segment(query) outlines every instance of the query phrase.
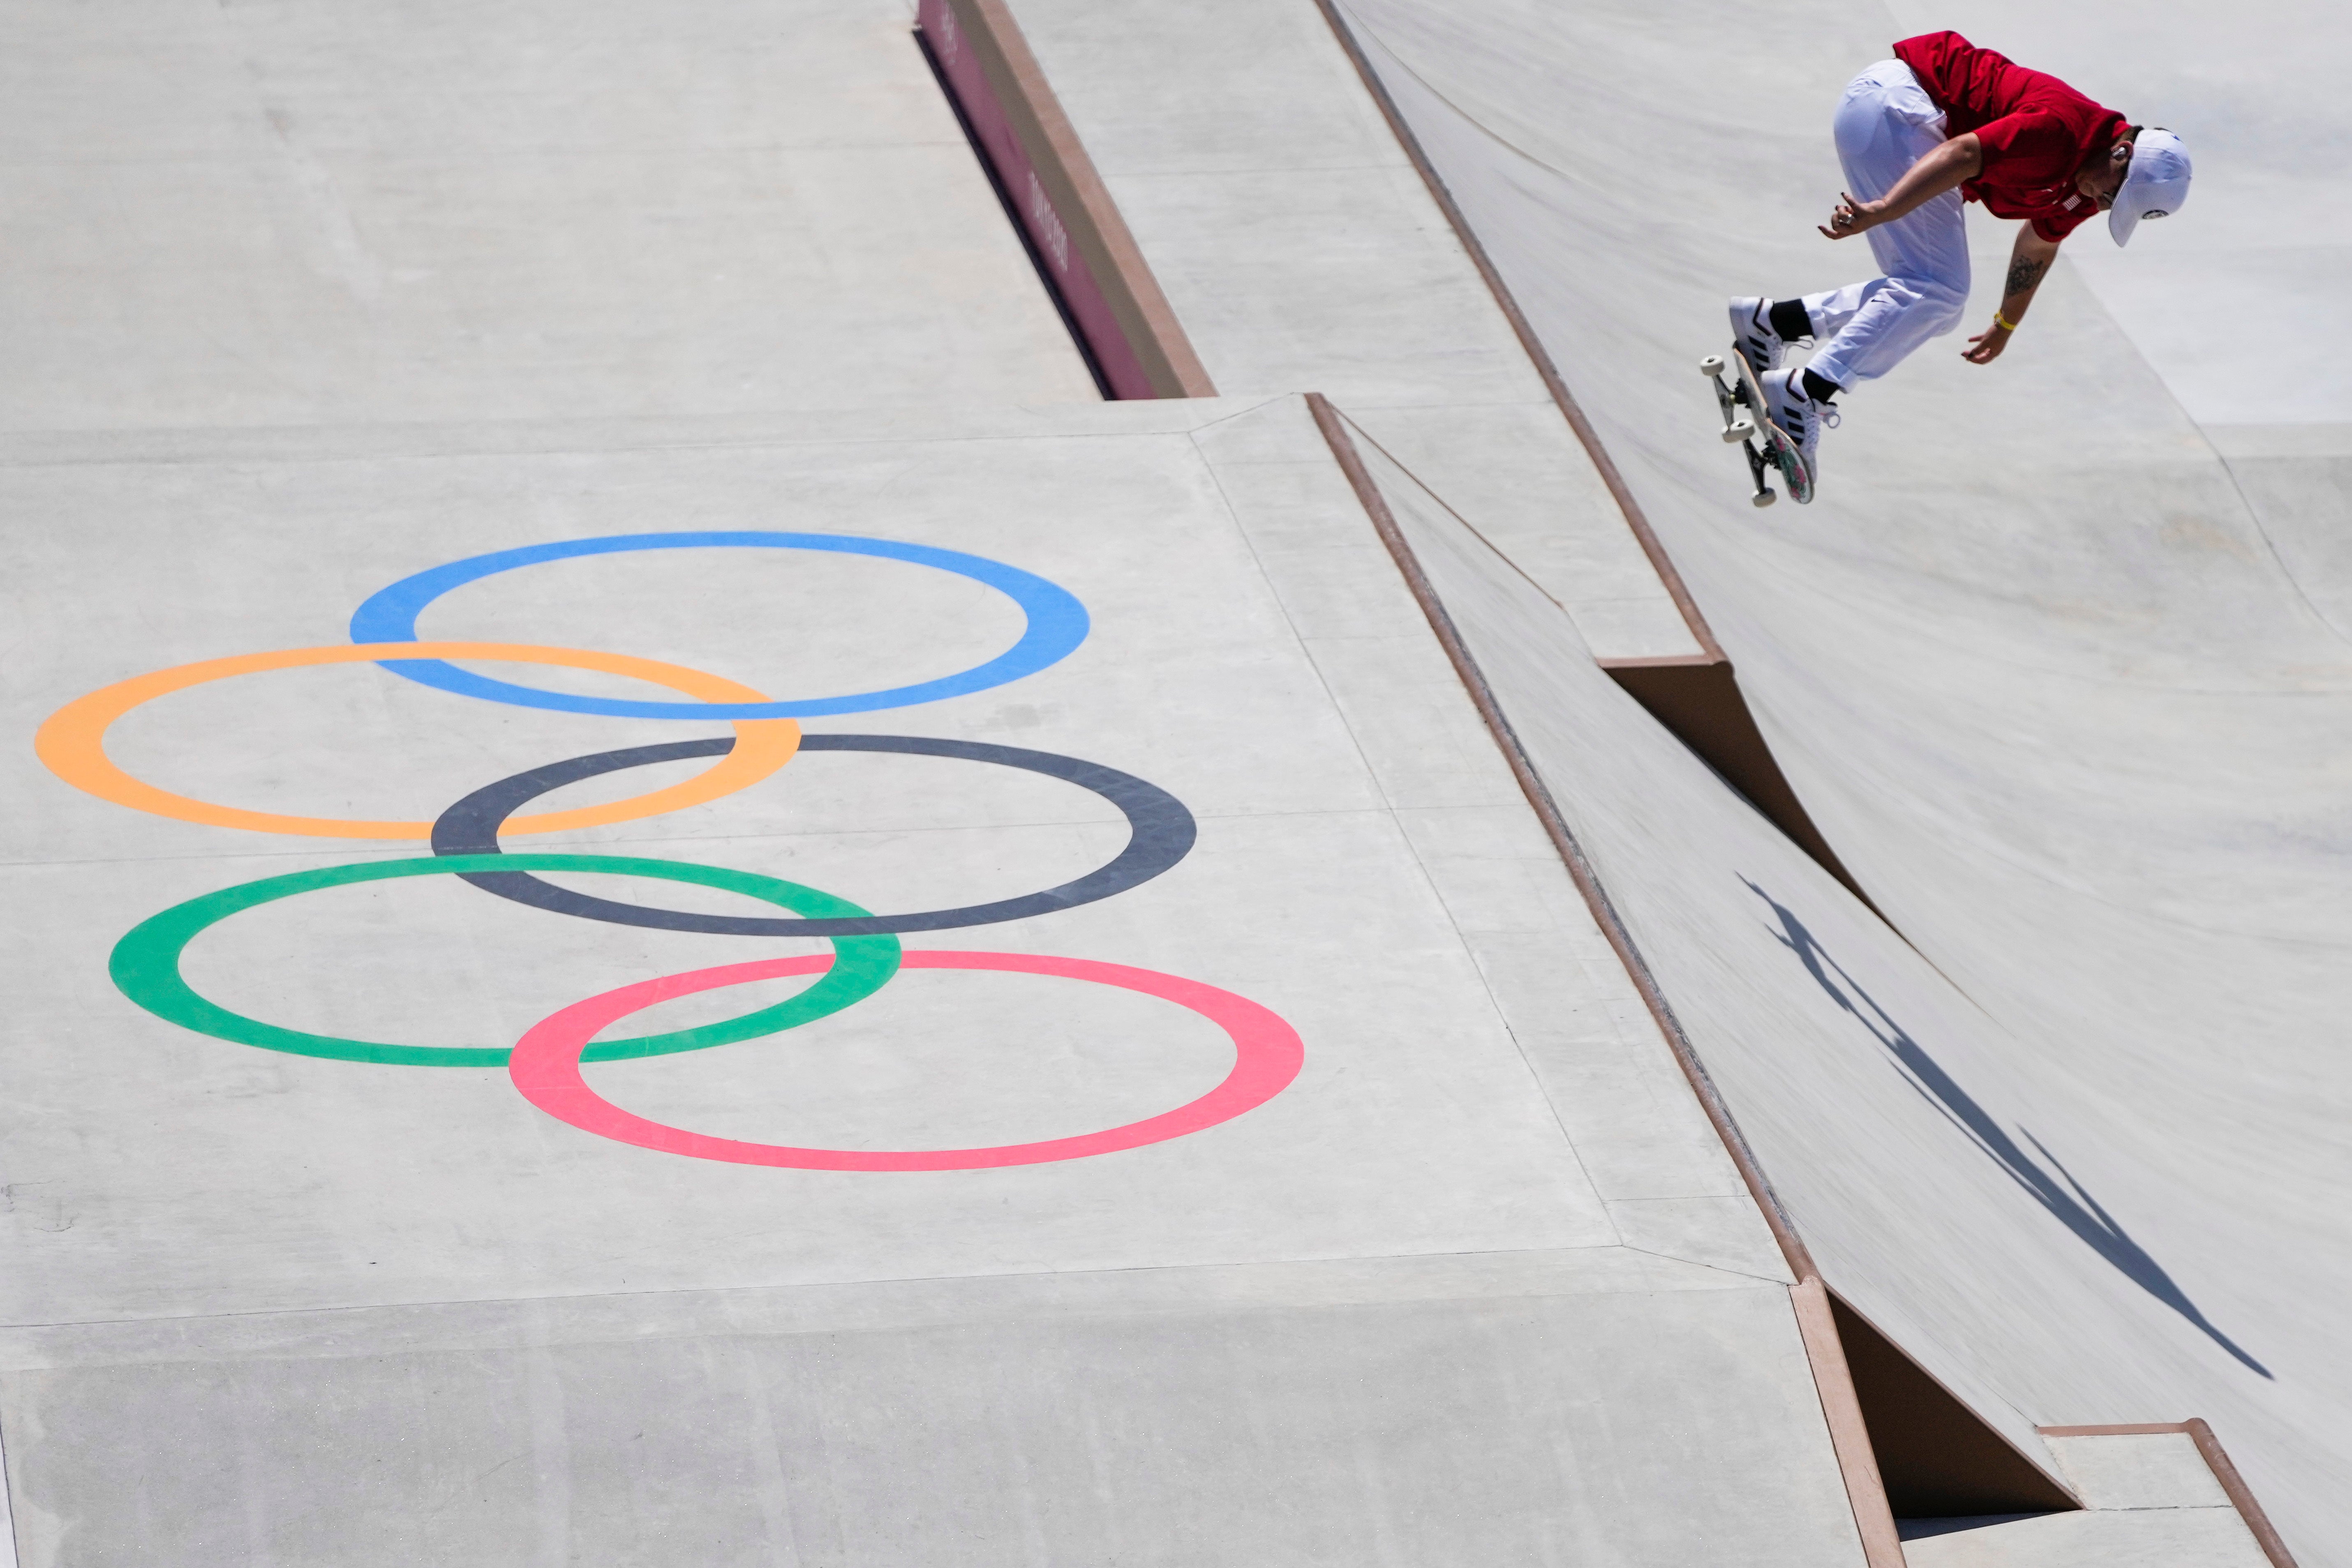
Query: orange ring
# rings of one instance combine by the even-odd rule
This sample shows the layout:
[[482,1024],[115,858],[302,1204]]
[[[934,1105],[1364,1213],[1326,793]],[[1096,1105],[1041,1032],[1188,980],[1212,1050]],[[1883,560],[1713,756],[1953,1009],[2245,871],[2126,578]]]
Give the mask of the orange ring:
[[[269,652],[204,661],[156,671],[109,686],[68,703],[43,723],[35,739],[39,760],[65,782],[102,799],[162,816],[205,824],[291,835],[352,838],[426,840],[433,822],[369,821],[285,816],[217,805],[155,788],[121,771],[104,752],[104,732],[121,715],[155,697],[234,675],[317,665],[402,658],[488,659],[590,669],[643,679],[706,701],[766,701],[765,694],[720,677],[655,660],[612,654],[526,645],[451,641],[340,645]],[[550,833],[631,821],[720,798],[765,778],[793,758],[800,744],[801,728],[791,719],[734,721],[738,742],[725,757],[696,777],[657,791],[596,806],[516,817],[504,827],[506,833]]]

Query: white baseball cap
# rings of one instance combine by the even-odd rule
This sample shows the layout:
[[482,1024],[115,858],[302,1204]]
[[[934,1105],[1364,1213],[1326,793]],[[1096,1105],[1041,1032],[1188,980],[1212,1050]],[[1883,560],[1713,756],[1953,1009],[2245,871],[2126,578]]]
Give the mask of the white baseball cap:
[[2159,219],[2178,211],[2187,199],[2193,169],[2184,144],[2177,135],[2158,126],[2141,129],[2135,141],[2128,172],[2109,211],[2110,234],[2118,247],[2126,246],[2141,219]]

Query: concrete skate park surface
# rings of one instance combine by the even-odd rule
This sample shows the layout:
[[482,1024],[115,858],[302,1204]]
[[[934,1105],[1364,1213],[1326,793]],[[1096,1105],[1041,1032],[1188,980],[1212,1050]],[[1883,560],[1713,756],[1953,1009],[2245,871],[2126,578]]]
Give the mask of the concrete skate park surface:
[[[0,1406],[16,1548],[26,1563],[1861,1563],[1864,1541],[1772,1235],[1297,393],[1324,390],[1835,1286],[2091,1510],[1915,1541],[1915,1563],[2123,1563],[2142,1547],[2232,1564],[2254,1547],[2173,1446],[2037,1436],[2037,1425],[2211,1417],[2310,1562],[2341,1531],[2320,1481],[2341,1457],[2324,1019],[2341,946],[2326,887],[2273,846],[2330,843],[2319,767],[2342,662],[2288,615],[2214,459],[2146,369],[2110,374],[2092,405],[2050,364],[2134,362],[2065,276],[2036,311],[2053,356],[2001,368],[2060,412],[2029,440],[1931,373],[1874,391],[1811,514],[1748,514],[1687,363],[1717,335],[1721,227],[1635,220],[1607,146],[1643,78],[1609,20],[1368,7],[1354,21],[1685,564],[1808,804],[1915,950],[1768,827],[1592,665],[1701,647],[1319,16],[1223,0],[1185,13],[1021,0],[1017,16],[1223,399],[1104,405],[894,6],[160,11],[136,34],[43,14],[5,183],[41,238],[12,277],[0,468],[11,548],[10,978]],[[2338,442],[2244,404],[2227,443],[2240,484],[2322,609]],[[1785,130],[1775,187],[1690,179],[1689,211],[1812,210],[1821,114]],[[1727,66],[1724,26],[1693,12],[1643,26],[1762,126],[1788,84]],[[1574,197],[1497,146],[1573,136]],[[441,668],[352,651],[410,636],[451,646]],[[816,938],[772,922],[890,917]]]
[[[1020,1149],[1158,1116],[1216,1089],[1237,1046],[1182,1002],[1065,976],[917,971],[922,949],[1044,955],[1131,967],[1245,998],[1305,1043],[1297,1079],[1234,1118],[1114,1153],[944,1172],[773,1169],[635,1146],[543,1115],[490,1066],[258,1049],[139,1013],[107,979],[108,948],[157,911],[257,879],[380,861],[401,847],[261,834],[76,793],[17,754],[9,876],[24,1050],[11,1058],[12,1261],[1,1389],[26,1562],[536,1562],[1218,1561],[1542,1561],[1563,1536],[1658,1563],[1729,1541],[1746,1562],[1838,1561],[1854,1537],[1770,1239],[1296,398],[921,418],[919,437],[880,420],[805,441],[450,452],[428,431],[412,452],[310,450],[126,453],[120,437],[5,468],[12,511],[79,519],[70,545],[31,553],[16,612],[41,651],[11,685],[20,729],[96,687],[194,659],[336,644],[375,589],[458,558],[693,520],[689,547],[559,558],[473,580],[427,607],[419,635],[604,649],[748,676],[779,697],[908,686],[981,662],[1023,629],[1004,595],[919,563],[709,542],[753,527],[952,548],[1045,576],[1083,604],[1089,629],[1066,658],[1001,686],[806,727],[910,734],[1068,755],[1150,782],[1189,807],[1200,842],[1176,867],[1113,898],[981,929],[908,936],[908,970],[858,1007],[773,1039],[587,1069],[592,1088],[636,1116],[719,1137],[820,1149]],[[392,1047],[499,1047],[560,1006],[633,981],[822,947],[567,919],[427,878],[292,893],[205,929],[183,967],[203,998],[278,1028]],[[1083,878],[1128,837],[1115,807],[1064,783],[977,761],[804,751],[762,784],[670,815],[507,844],[758,870],[885,912],[978,904]],[[482,784],[569,758],[724,728],[546,710],[449,693],[352,662],[221,679],[131,709],[108,736],[127,773],[195,801],[297,815],[421,822]],[[573,889],[689,911],[774,913],[737,896],[557,872]],[[781,999],[772,984],[673,1000],[621,1032],[697,1027]],[[468,661],[488,674],[574,694],[671,696],[590,674]],[[589,781],[551,805],[620,799],[691,771],[676,763]]]
[[[1427,500],[1417,530],[1433,576],[1612,889],[1833,1289],[2032,1455],[2036,1426],[2208,1417],[2303,1562],[2343,1562],[2352,1380],[2339,1327],[2352,1272],[2340,1042],[2348,987],[2342,763],[2352,742],[2340,437],[2326,425],[2201,429],[2066,261],[1994,373],[1962,364],[1950,338],[1847,398],[1813,507],[1750,512],[1738,464],[1713,447],[1706,389],[1687,363],[1719,339],[1725,296],[1826,288],[1869,264],[1811,234],[1838,180],[1825,124],[1842,81],[1898,36],[1874,8],[1817,5],[1772,19],[1802,50],[1756,49],[1748,13],[1362,0],[1349,10],[1399,106],[1573,384],[1734,659],[1760,722],[1812,816],[1894,930],[1693,781],[1676,795],[1670,745],[1642,757],[1546,601]],[[1975,216],[1980,326],[2009,237]],[[2122,271],[2197,229],[2196,205],[2100,267]],[[2130,53],[2084,84],[2128,105]],[[2214,140],[2235,157],[2266,127],[2235,121]],[[1979,37],[2032,60],[2032,39]]]

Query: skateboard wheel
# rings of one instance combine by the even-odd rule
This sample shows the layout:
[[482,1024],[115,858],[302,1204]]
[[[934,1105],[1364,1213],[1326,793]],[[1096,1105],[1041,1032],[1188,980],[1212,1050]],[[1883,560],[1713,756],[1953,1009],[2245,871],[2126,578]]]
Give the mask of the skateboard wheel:
[[1756,427],[1752,419],[1744,416],[1734,419],[1722,431],[1722,440],[1727,444],[1738,443],[1753,437],[1756,433]]
[[1777,499],[1777,493],[1769,489],[1759,490],[1751,497],[1751,504],[1759,509],[1773,505]]
[[1719,377],[1726,370],[1726,360],[1721,355],[1712,355],[1702,359],[1699,363],[1699,369],[1702,374],[1710,378]]

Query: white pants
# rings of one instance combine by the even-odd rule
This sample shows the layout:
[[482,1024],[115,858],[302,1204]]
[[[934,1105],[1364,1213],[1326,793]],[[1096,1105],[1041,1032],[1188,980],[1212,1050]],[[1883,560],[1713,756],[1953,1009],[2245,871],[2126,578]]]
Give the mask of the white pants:
[[[1819,348],[1806,368],[1844,388],[1883,375],[1928,340],[1948,333],[1960,321],[1971,283],[1961,195],[1955,189],[1864,235],[1883,276],[1802,300]],[[1835,142],[1851,195],[1859,202],[1880,199],[1916,162],[1945,140],[1945,119],[1903,62],[1890,59],[1870,67],[1851,82],[1832,121]]]

